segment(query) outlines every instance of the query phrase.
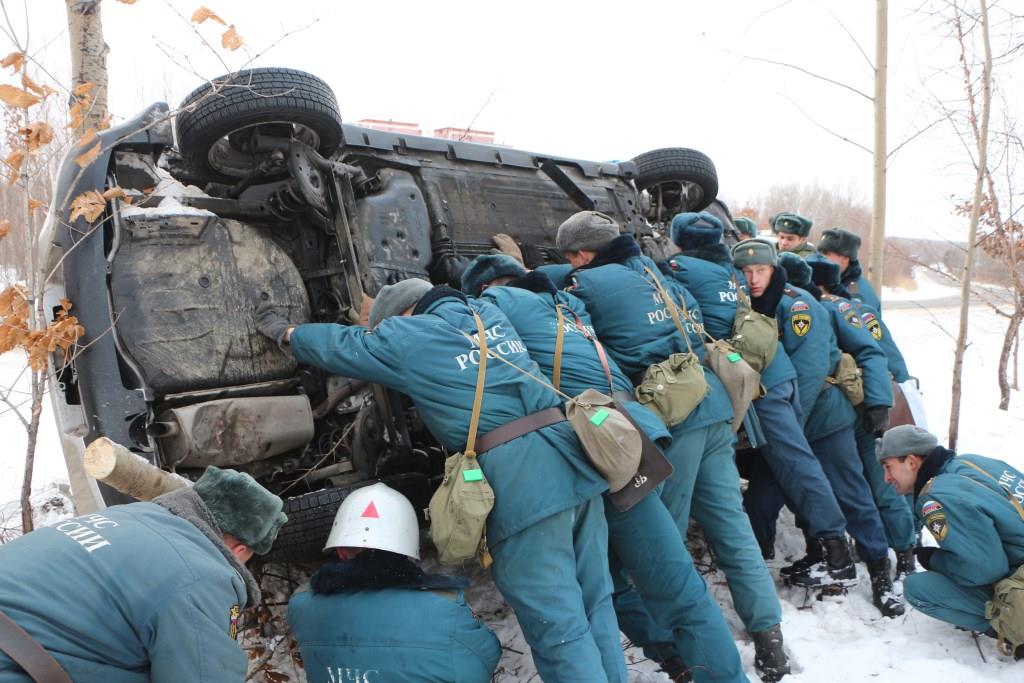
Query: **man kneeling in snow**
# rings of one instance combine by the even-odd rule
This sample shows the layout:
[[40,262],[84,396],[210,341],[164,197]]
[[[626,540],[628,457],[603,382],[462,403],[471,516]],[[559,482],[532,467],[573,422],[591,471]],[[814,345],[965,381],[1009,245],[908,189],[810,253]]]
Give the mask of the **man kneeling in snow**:
[[[1004,462],[977,455],[960,455],[940,446],[935,436],[917,426],[904,425],[888,430],[878,442],[877,454],[885,472],[885,479],[901,494],[913,493],[918,524],[926,526],[940,547],[920,547],[915,550],[919,562],[927,571],[908,575],[903,589],[906,600],[924,613],[962,628],[996,637],[995,623],[1000,625],[998,636],[1002,639],[1010,637],[1007,628],[1020,632],[1024,627],[1021,616],[1005,615],[1010,621],[1001,623],[986,607],[993,598],[993,585],[1017,572],[1017,581],[1024,581],[1024,538],[1024,474]],[[1016,659],[1024,658],[1024,645],[1014,641]]]
[[285,520],[282,501],[245,473],[209,467],[194,485],[162,495],[149,502],[120,505],[34,531],[0,548],[0,682],[45,681],[116,681],[120,683],[159,681],[223,682],[244,680],[248,660],[235,641],[241,608],[261,601],[257,582],[244,565],[254,553],[266,554]]

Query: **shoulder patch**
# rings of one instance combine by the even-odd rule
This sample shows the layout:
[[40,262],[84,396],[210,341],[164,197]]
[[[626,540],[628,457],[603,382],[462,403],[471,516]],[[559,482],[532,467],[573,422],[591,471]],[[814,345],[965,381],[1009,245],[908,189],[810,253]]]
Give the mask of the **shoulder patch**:
[[233,641],[237,637],[241,612],[240,606],[237,604],[231,607],[229,611],[229,626],[228,635]]
[[668,266],[673,270],[680,270],[680,266],[676,260],[674,259],[673,259],[668,262]]
[[810,331],[812,324],[812,319],[810,314],[806,313],[797,313],[792,316],[791,321],[791,328],[796,335],[801,337],[806,335]]
[[843,301],[838,304],[838,309],[840,313],[846,313],[850,309],[851,305],[848,301]]
[[568,285],[565,289],[566,291],[570,291],[578,287],[578,281],[576,276],[570,276],[568,280]]
[[792,304],[790,308],[791,312],[797,312],[806,311],[810,308],[808,303],[804,301],[798,300]]
[[877,341],[881,341],[883,337],[883,331],[879,321],[875,317],[873,314],[868,313],[863,316],[863,319],[867,328],[871,333],[873,338]]
[[938,501],[930,500],[923,502],[921,512],[924,517],[926,527],[936,540],[941,543],[947,536],[949,529],[947,519],[943,508]]
[[[849,308],[849,304],[847,304],[847,310],[843,315],[848,324],[855,328],[862,328],[862,323],[860,318],[855,310]],[[841,309],[842,304],[840,304],[840,311]]]

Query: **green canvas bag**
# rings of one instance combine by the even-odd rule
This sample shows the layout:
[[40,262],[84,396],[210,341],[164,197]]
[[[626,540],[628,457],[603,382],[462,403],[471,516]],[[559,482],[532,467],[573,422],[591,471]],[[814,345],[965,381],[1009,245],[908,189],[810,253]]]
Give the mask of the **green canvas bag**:
[[840,356],[835,375],[826,377],[826,382],[836,386],[840,389],[854,407],[863,403],[865,397],[861,367],[859,368],[854,357],[850,354],[843,352]]
[[710,390],[700,359],[695,354],[674,300],[661,284],[657,275],[645,265],[644,269],[651,279],[649,283],[661,297],[688,349],[686,353],[674,353],[664,360],[648,367],[635,391],[637,401],[655,411],[670,428],[685,420],[708,394]]
[[732,279],[737,291],[737,306],[732,335],[728,342],[757,373],[763,372],[774,359],[778,346],[778,329],[776,319],[753,310],[749,296],[740,286],[734,275]]
[[484,326],[478,315],[473,313],[478,332],[480,355],[474,400],[466,446],[463,452],[454,454],[446,459],[444,477],[440,485],[431,498],[428,509],[431,537],[437,549],[440,562],[447,565],[458,564],[478,556],[485,567],[491,564],[485,542],[486,520],[494,505],[494,492],[486,479],[477,459],[475,447],[483,398],[486,374],[487,347]]

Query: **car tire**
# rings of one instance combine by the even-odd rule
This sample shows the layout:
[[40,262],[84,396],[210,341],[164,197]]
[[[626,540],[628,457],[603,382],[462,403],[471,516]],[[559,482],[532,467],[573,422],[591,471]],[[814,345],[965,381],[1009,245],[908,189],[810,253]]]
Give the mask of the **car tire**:
[[636,183],[639,190],[647,190],[661,183],[674,182],[686,182],[699,188],[692,204],[687,208],[691,211],[699,211],[704,209],[716,198],[719,186],[717,172],[713,162],[708,156],[696,150],[685,148],[662,148],[643,153],[632,159],[638,169]]
[[176,121],[178,146],[183,162],[190,173],[210,181],[233,183],[255,170],[255,163],[245,163],[244,152],[223,163],[211,162],[211,156],[216,156],[215,150],[224,146],[223,139],[232,133],[261,124],[290,124],[295,131],[301,130],[308,143],[324,156],[331,154],[343,143],[342,122],[336,97],[329,85],[314,75],[298,70],[278,68],[257,68],[226,75],[212,80],[196,89],[183,100]]

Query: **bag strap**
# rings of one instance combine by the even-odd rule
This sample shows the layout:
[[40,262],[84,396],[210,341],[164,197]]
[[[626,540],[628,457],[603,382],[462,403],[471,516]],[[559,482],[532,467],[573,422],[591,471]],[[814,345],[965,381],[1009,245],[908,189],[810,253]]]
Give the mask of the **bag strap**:
[[[499,361],[511,367],[528,378],[553,391],[561,397],[568,401],[579,403],[577,398],[569,396],[545,380],[539,378],[515,364],[492,351],[482,344],[481,347],[481,354],[486,353],[491,358]],[[462,334],[472,341],[472,337],[464,332]],[[473,408],[476,409],[476,404]]]
[[560,388],[560,379],[565,332],[564,326],[565,321],[560,304],[556,304],[557,325],[555,351],[554,356],[554,363],[552,375],[553,385],[556,389]]
[[71,679],[55,659],[30,635],[0,610],[0,651],[5,653],[35,681],[39,683],[71,683]]
[[735,285],[737,292],[737,297],[738,303],[742,303],[746,308],[748,312],[753,310],[752,303],[745,289],[741,287],[734,273],[731,278],[734,285]]
[[[665,289],[661,283],[659,278],[650,268],[645,265],[644,270],[651,278],[650,283],[663,299],[678,330],[682,336],[687,346],[689,352],[693,354],[693,349],[687,333],[680,319],[678,308],[674,300]],[[685,301],[682,302],[683,312],[689,317],[688,311],[686,309]]]
[[[978,465],[961,457],[961,462],[971,467],[982,474],[989,479],[994,482],[999,491],[1003,492],[1009,501],[1016,510],[1022,521],[1024,521],[1024,506],[1004,487],[989,473]],[[980,485],[984,485],[968,477],[964,477]],[[986,489],[992,490],[991,487],[985,486]]]
[[588,332],[576,312],[559,302],[556,306],[556,312],[558,316],[560,336],[556,343],[555,368],[553,373],[555,380],[555,386],[558,387],[558,381],[561,359],[560,349],[557,345],[561,342],[564,335],[563,327],[564,322],[563,307],[573,316],[576,326],[581,335],[593,343],[607,381],[610,393],[615,393],[614,385],[605,351],[603,346],[596,337]]
[[464,455],[471,458],[476,456],[475,448],[486,378],[486,362],[488,351],[484,325],[478,314],[474,311],[473,316],[478,332],[478,344],[480,348],[480,354],[474,400],[472,408],[469,430]]

